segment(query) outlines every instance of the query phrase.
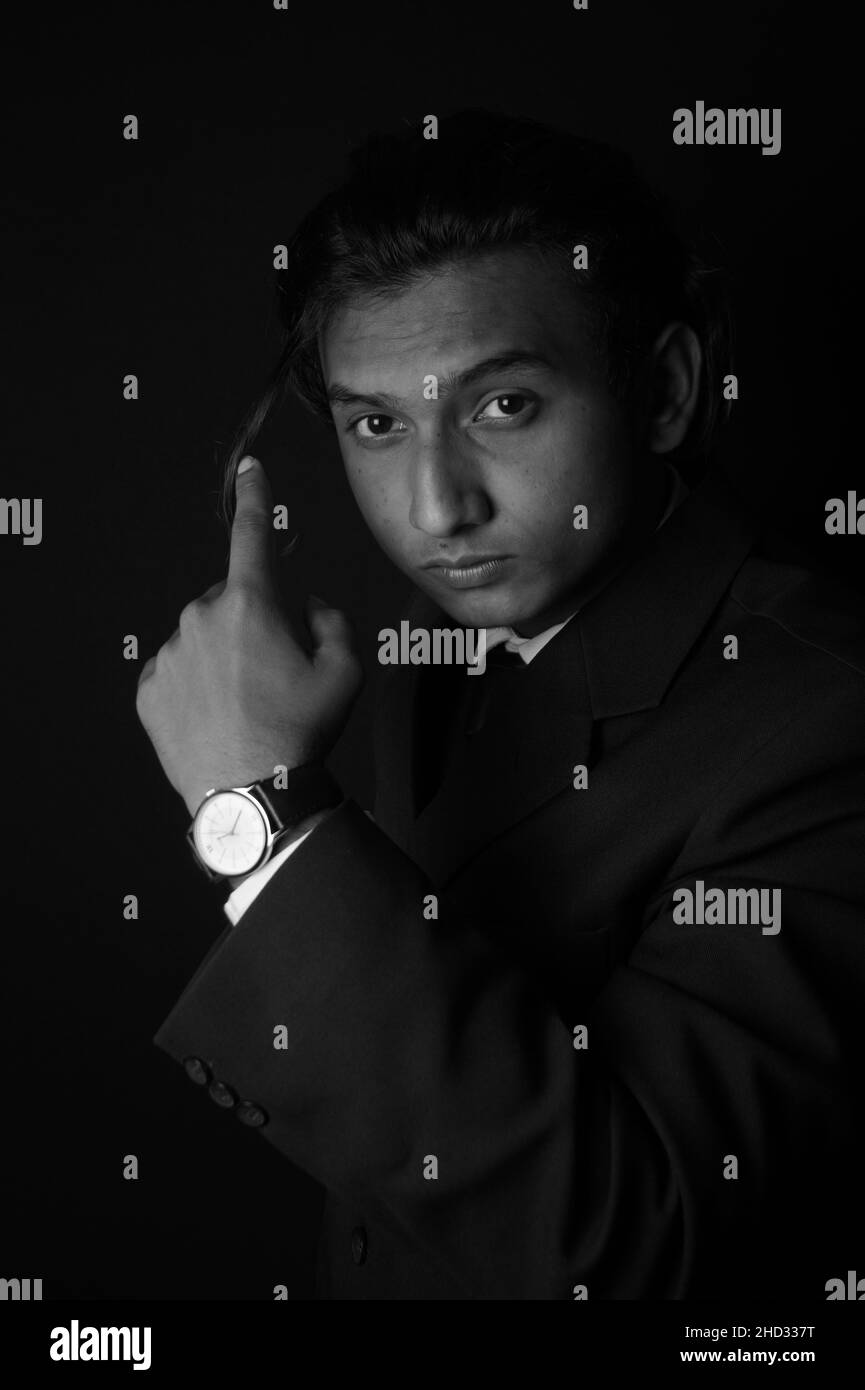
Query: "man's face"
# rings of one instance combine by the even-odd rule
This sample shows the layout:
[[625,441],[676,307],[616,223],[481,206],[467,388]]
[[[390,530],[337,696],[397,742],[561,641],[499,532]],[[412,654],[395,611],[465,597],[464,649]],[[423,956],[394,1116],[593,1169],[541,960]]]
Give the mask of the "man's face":
[[[392,561],[457,622],[470,627],[509,625],[528,636],[562,620],[592,588],[624,534],[654,526],[660,464],[635,450],[623,406],[612,397],[577,299],[557,274],[526,251],[505,249],[433,273],[393,297],[356,299],[335,314],[320,341],[321,361],[349,483],[371,531]],[[453,571],[476,557],[501,557],[499,565]],[[574,508],[587,507],[587,529],[574,527]]]

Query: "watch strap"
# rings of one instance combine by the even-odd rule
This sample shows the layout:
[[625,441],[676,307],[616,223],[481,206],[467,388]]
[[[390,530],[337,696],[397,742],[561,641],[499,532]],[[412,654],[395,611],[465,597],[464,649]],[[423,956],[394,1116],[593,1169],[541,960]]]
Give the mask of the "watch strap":
[[[344,795],[342,789],[327,768],[321,762],[311,762],[252,784],[248,789],[263,805],[272,822],[272,828],[277,832],[291,828],[310,815],[341,803]],[[277,779],[283,781],[285,785],[273,785]]]

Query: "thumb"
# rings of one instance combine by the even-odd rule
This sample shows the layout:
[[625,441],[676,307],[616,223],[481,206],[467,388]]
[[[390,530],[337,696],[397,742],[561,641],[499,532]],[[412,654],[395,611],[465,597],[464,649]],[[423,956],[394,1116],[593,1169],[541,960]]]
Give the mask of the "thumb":
[[229,589],[244,585],[249,588],[263,588],[269,592],[273,590],[273,565],[275,546],[275,535],[273,527],[273,499],[267,474],[259,461],[250,455],[239,463],[235,480],[236,492],[236,506],[232,525],[227,583]]

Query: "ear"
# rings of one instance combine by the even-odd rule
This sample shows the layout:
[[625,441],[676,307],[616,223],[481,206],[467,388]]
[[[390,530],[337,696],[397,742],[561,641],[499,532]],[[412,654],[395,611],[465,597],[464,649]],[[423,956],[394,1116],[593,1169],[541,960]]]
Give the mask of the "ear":
[[696,411],[704,356],[697,335],[686,323],[677,321],[667,325],[658,336],[650,352],[647,366],[648,394],[646,417],[646,443],[651,452],[664,454],[678,447],[684,441]]

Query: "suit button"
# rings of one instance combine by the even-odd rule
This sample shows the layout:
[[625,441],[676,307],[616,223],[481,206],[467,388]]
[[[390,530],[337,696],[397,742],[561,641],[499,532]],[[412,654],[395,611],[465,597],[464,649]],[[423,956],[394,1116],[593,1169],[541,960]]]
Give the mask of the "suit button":
[[212,1074],[208,1066],[199,1058],[191,1056],[183,1059],[183,1065],[189,1078],[197,1084],[206,1085],[210,1081]]
[[210,1085],[208,1089],[209,1094],[216,1104],[224,1108],[232,1108],[236,1103],[237,1097],[230,1087],[216,1078]]
[[267,1123],[268,1116],[264,1109],[252,1102],[244,1100],[239,1103],[235,1111],[235,1115],[242,1123],[254,1127],[259,1127]]
[[362,1265],[365,1261],[367,1253],[367,1234],[364,1228],[359,1226],[352,1231],[351,1241],[352,1257],[356,1265]]

